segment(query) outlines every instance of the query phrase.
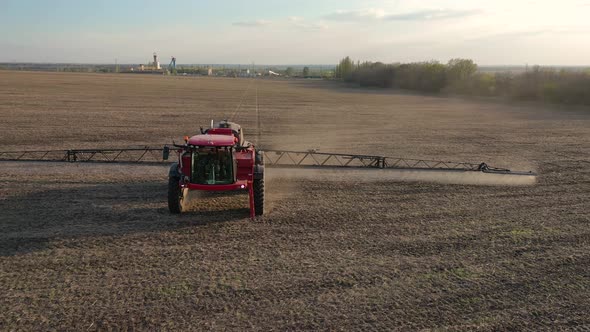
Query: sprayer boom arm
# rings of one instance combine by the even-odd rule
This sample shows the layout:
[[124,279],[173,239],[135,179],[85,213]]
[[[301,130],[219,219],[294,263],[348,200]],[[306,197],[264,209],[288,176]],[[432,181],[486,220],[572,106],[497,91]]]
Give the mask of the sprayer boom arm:
[[[536,175],[532,172],[514,171],[503,168],[497,168],[489,166],[485,163],[456,162],[421,159],[413,159],[372,155],[364,155],[318,152],[314,150],[304,151],[274,150],[263,150],[263,155],[266,167],[299,168],[318,168],[330,167],[337,168],[341,167],[358,168],[399,169],[473,171],[489,173],[520,175]],[[174,144],[166,147],[147,147],[99,149],[40,150],[34,151],[0,151],[0,160],[9,161],[98,162],[111,163],[167,163],[162,156],[162,150],[179,148],[180,146]]]

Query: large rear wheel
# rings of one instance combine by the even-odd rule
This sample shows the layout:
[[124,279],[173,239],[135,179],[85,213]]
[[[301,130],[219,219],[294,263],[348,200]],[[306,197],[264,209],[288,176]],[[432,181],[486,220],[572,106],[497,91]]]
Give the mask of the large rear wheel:
[[180,179],[173,177],[169,177],[168,190],[168,203],[169,211],[174,214],[180,214],[182,211],[183,195],[183,191],[180,185]]
[[264,211],[264,196],[265,192],[264,187],[264,178],[260,178],[262,179],[255,179],[253,182],[254,201],[255,215],[258,216],[263,215]]

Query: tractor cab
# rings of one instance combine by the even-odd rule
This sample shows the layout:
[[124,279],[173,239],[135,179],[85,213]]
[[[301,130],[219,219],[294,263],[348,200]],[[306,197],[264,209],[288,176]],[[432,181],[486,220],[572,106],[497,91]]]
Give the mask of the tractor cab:
[[234,155],[234,150],[238,140],[235,136],[230,133],[226,135],[206,134],[196,135],[187,140],[187,146],[180,160],[182,173],[190,179],[190,183],[200,185],[228,185],[236,182],[236,173],[237,161]]

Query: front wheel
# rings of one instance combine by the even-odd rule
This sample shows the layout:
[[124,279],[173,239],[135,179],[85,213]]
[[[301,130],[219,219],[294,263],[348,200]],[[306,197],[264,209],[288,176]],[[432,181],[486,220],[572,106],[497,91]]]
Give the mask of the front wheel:
[[253,182],[254,204],[255,215],[258,216],[263,215],[264,211],[264,196],[265,192],[264,187],[264,178],[260,179],[255,179]]
[[180,214],[182,211],[183,195],[183,191],[180,185],[180,180],[175,177],[169,177],[168,190],[168,203],[169,211],[174,214]]

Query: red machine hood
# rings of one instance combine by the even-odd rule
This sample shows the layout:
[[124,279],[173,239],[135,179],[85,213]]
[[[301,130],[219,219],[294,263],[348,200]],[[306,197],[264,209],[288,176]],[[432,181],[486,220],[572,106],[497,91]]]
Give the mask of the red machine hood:
[[200,135],[196,135],[190,138],[188,142],[189,145],[202,146],[231,146],[235,145],[237,139],[232,135],[214,135],[202,134]]

